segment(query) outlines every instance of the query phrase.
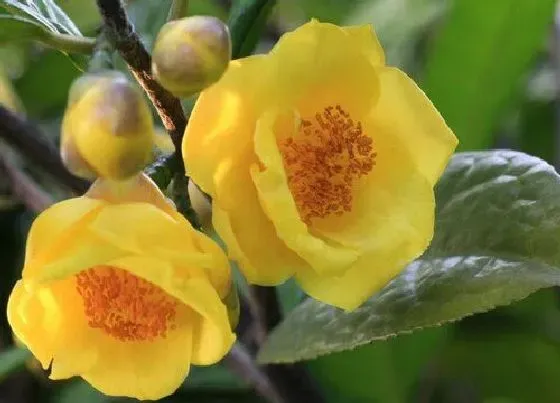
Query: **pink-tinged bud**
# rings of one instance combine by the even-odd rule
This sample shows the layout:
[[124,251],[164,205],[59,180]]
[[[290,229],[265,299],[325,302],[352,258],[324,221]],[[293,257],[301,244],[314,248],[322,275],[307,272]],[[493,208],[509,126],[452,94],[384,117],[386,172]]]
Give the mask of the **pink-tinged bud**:
[[61,156],[65,164],[74,174],[91,179],[98,177],[117,180],[125,179],[138,173],[152,160],[154,145],[154,132],[151,112],[141,92],[121,73],[112,71],[84,75],[75,81],[70,91],[68,105],[64,115],[62,127]]
[[231,58],[231,42],[228,27],[217,18],[208,16],[193,16],[169,22],[162,27],[155,41],[152,58],[152,70],[156,78],[167,90],[180,97],[189,97],[209,86],[220,78],[226,69]]

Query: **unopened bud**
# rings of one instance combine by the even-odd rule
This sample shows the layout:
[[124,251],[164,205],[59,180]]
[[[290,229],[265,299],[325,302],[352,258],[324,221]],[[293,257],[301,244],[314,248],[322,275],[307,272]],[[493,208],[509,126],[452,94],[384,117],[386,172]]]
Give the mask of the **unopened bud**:
[[156,78],[167,90],[180,97],[188,97],[202,90],[218,80],[226,69],[231,58],[231,42],[228,27],[217,18],[208,16],[193,16],[166,23],[159,32],[155,42],[152,58],[152,70]]
[[74,82],[69,93],[69,99],[62,125],[61,153],[63,161],[70,171],[77,175],[91,179],[98,177],[119,180],[131,177],[140,171],[152,160],[154,144],[154,132],[151,112],[141,93],[122,73],[111,71],[98,73],[86,74]]
[[23,114],[23,108],[20,100],[16,94],[9,78],[5,75],[3,70],[0,67],[0,104],[13,112]]
[[191,206],[197,215],[198,220],[200,224],[204,230],[209,232],[213,231],[212,222],[212,209],[211,202],[208,198],[192,180],[189,180],[188,186],[187,188]]

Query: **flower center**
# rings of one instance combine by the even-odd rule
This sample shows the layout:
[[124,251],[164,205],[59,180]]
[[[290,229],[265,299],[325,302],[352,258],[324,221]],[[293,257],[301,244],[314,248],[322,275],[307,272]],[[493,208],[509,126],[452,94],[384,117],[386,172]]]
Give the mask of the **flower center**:
[[93,328],[98,328],[121,341],[152,341],[158,337],[165,338],[168,330],[173,330],[176,311],[179,301],[148,281],[133,275],[124,270],[108,266],[97,266],[81,272],[77,276],[77,290],[83,300],[85,314],[88,319],[88,324]]
[[355,181],[370,172],[375,164],[376,153],[373,152],[372,139],[363,133],[361,122],[355,122],[340,105],[327,107],[315,114],[314,119],[302,119],[298,136],[281,139],[278,145],[283,157],[289,187],[303,221],[309,224],[313,218],[324,218],[332,214],[339,215],[351,211],[353,202],[352,187]]

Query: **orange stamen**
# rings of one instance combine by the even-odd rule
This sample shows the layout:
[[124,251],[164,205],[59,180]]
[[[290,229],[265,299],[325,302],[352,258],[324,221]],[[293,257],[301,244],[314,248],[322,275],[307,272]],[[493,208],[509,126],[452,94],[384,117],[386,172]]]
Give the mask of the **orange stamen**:
[[353,202],[352,187],[356,180],[370,172],[375,164],[376,155],[373,151],[372,139],[363,133],[361,122],[354,122],[350,116],[340,105],[326,107],[321,113],[315,113],[314,120],[302,119],[300,127],[300,135],[296,137],[288,137],[278,142],[283,158],[289,186],[302,219],[309,225],[314,218],[324,218],[332,214],[339,215],[351,211]]
[[173,329],[177,306],[180,302],[155,285],[124,270],[108,266],[99,266],[83,271],[77,275],[77,290],[83,300],[85,314],[91,327],[98,328],[121,341],[152,341],[158,337],[165,338],[168,330]]

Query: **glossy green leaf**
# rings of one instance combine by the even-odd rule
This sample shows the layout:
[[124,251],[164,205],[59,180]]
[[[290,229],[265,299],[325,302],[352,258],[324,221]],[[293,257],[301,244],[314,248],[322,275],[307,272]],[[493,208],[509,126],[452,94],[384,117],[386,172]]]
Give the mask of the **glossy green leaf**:
[[40,25],[29,19],[19,16],[2,14],[0,17],[0,43],[4,43],[8,41],[27,40],[29,39],[40,38],[44,35],[44,30]]
[[10,347],[0,352],[0,380],[2,380],[11,374],[21,369],[25,366],[26,361],[32,358],[31,353],[26,349],[21,348],[13,346],[15,347]]
[[81,36],[79,29],[53,0],[36,0],[32,1],[12,0],[0,0],[0,5],[12,13],[18,15],[25,17],[34,21],[50,31],[57,33],[68,34],[77,36]]
[[554,14],[556,0],[455,0],[443,27],[438,33],[426,57],[425,75],[422,86],[461,141],[460,147],[464,150],[485,149],[494,143],[493,131],[509,107],[513,106],[522,87],[523,79],[534,58],[544,46]]
[[458,154],[454,156],[436,190],[437,207],[435,236],[431,246],[420,259],[412,263],[394,280],[355,311],[348,313],[310,299],[297,307],[271,335],[260,353],[259,359],[263,362],[293,362],[347,349],[402,333],[455,320],[524,298],[542,288],[560,284],[560,177],[551,166],[537,158],[513,151],[490,151]]
[[236,59],[250,55],[255,48],[260,38],[272,9],[277,2],[274,0],[237,0],[234,4],[229,21],[230,32],[232,43],[232,58]]

